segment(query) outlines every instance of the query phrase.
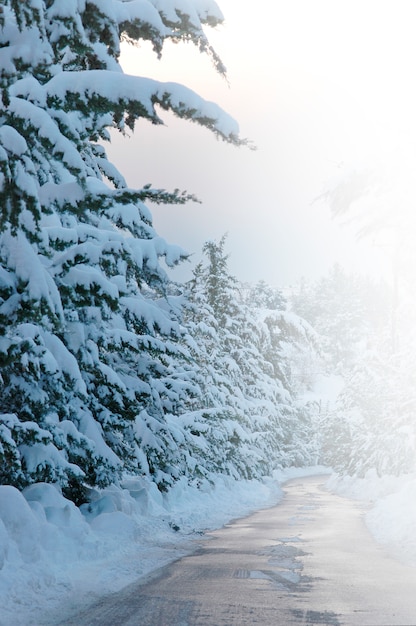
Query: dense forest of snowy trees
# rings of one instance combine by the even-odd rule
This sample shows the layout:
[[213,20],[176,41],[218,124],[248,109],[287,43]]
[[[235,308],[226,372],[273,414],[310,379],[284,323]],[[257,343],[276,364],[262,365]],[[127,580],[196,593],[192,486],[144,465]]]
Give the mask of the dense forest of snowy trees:
[[363,283],[352,290],[358,297],[359,308],[355,305],[356,296],[346,303],[344,311],[359,312],[353,327],[355,338],[351,337],[350,346],[354,346],[353,358],[344,372],[345,386],[339,398],[335,421],[327,424],[332,449],[327,459],[340,471],[363,476],[369,470],[376,470],[378,474],[399,474],[414,471],[416,458],[416,430],[414,417],[416,406],[415,352],[415,252],[414,241],[416,234],[413,181],[414,159],[412,146],[411,156],[396,155],[392,158],[381,158],[371,164],[351,165],[336,178],[323,196],[335,217],[347,216],[360,237],[371,237],[374,244],[380,246],[391,267],[390,288]]
[[356,276],[349,276],[339,267],[335,267],[330,274],[313,285],[304,285],[293,298],[293,308],[311,323],[319,335],[323,358],[321,364],[324,372],[336,374],[341,382],[341,388],[335,404],[328,408],[324,406],[318,421],[321,445],[321,460],[339,472],[362,477],[369,470],[375,470],[379,475],[388,474],[398,475],[415,470],[416,428],[414,422],[416,403],[414,369],[415,338],[413,326],[414,314],[412,298],[403,296],[403,302],[399,308],[393,289],[387,285]]
[[[159,55],[167,38],[190,41],[211,56],[215,69],[223,74],[224,67],[205,36],[204,25],[216,26],[223,18],[214,1],[166,2],[107,0],[5,0],[0,15],[1,76],[0,177],[1,220],[0,227],[0,482],[21,489],[35,482],[54,482],[77,504],[84,502],[89,487],[103,487],[129,475],[148,475],[163,492],[182,476],[195,485],[222,473],[237,478],[259,478],[279,467],[323,461],[342,471],[362,472],[371,467],[386,472],[407,471],[413,464],[415,434],[410,418],[415,406],[412,382],[415,337],[401,349],[391,347],[391,296],[382,289],[346,276],[339,268],[316,285],[307,285],[287,297],[263,283],[253,286],[242,285],[228,273],[226,240],[205,243],[203,261],[195,268],[192,280],[184,285],[172,283],[162,265],[174,266],[187,255],[179,248],[164,241],[155,232],[146,202],[185,203],[187,195],[150,188],[130,189],[104,152],[109,128],[132,129],[140,117],[158,125],[163,109],[202,125],[226,141],[240,145],[237,124],[214,104],[205,101],[184,86],[125,75],[118,62],[120,40],[150,40]],[[317,377],[332,373],[346,380],[336,408],[326,409],[312,391]]]
[[275,374],[281,367],[271,345],[281,322],[289,335],[292,322],[272,315],[262,322],[236,296],[236,285],[227,271],[223,244],[207,243],[208,266],[196,268],[193,282],[176,293],[160,263],[162,257],[169,266],[178,263],[185,254],[156,235],[145,201],[184,202],[185,195],[150,189],[129,190],[122,176],[108,160],[103,146],[110,127],[132,128],[139,117],[160,123],[156,105],[203,125],[226,140],[239,145],[236,123],[219,109],[183,87],[124,75],[118,63],[120,39],[150,39],[159,54],[166,38],[190,40],[211,56],[218,72],[225,69],[206,39],[202,24],[216,25],[223,17],[212,1],[175,7],[169,3],[99,2],[79,0],[70,3],[34,1],[5,3],[1,16],[2,74],[1,179],[2,216],[0,246],[1,266],[0,292],[2,411],[0,435],[2,481],[21,488],[36,481],[60,483],[65,494],[80,503],[87,487],[108,485],[127,473],[150,475],[162,491],[181,475],[193,482],[218,471],[237,476],[260,476],[279,465],[309,461],[307,441],[298,442],[294,423],[300,413],[305,435],[311,427],[286,378]]

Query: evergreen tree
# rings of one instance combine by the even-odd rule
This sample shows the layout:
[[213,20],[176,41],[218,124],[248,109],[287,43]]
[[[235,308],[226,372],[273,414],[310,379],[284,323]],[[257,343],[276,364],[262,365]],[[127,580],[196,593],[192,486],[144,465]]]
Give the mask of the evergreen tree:
[[162,488],[175,473],[164,450],[177,446],[178,431],[167,419],[193,383],[183,343],[183,333],[166,299],[168,279],[158,260],[163,256],[169,266],[180,261],[184,253],[156,235],[145,201],[186,202],[186,195],[145,188],[130,190],[118,170],[107,160],[103,142],[109,139],[108,128],[133,129],[138,117],[161,124],[155,105],[205,126],[227,141],[238,144],[236,124],[216,107],[180,85],[124,75],[118,62],[120,40],[150,40],[159,55],[165,39],[190,40],[211,56],[218,71],[225,70],[206,37],[202,24],[216,25],[223,19],[214,2],[184,3],[99,1],[5,0],[0,15],[1,76],[0,179],[1,220],[0,225],[0,369],[1,380],[0,471],[2,481],[21,487],[33,481],[46,480],[60,483],[71,498],[82,501],[84,485],[103,485],[117,478],[123,470],[150,473]]
[[409,343],[400,354],[391,351],[390,330],[386,327],[383,334],[360,354],[351,368],[345,375],[345,384],[334,409],[324,427],[324,457],[337,471],[362,477],[369,469],[376,470],[379,475],[388,474],[400,475],[415,470],[416,432],[414,421],[414,412],[416,408],[414,366],[414,335],[409,334]]
[[291,297],[291,306],[295,312],[310,323],[320,338],[321,349],[326,363],[327,371],[341,374],[349,369],[364,346],[371,341],[372,337],[383,328],[390,318],[390,293],[387,285],[356,275],[348,275],[340,265],[336,264],[327,275],[313,284],[302,284],[299,291]]
[[322,410],[320,417],[320,430],[322,438],[322,460],[341,473],[362,476],[371,469],[381,474],[399,474],[413,470],[415,465],[416,435],[413,417],[416,404],[414,389],[414,367],[415,339],[412,299],[403,300],[403,305],[396,313],[396,322],[407,342],[402,345],[391,342],[391,307],[392,295],[389,287],[355,276],[349,276],[339,268],[334,268],[330,275],[313,286],[305,286],[293,299],[294,307],[309,319],[318,333],[327,373],[336,373],[343,378],[343,387],[334,406]]
[[285,310],[287,306],[287,300],[281,291],[270,286],[264,280],[260,280],[255,286],[249,285],[245,285],[242,291],[243,297],[243,301],[248,305],[258,309],[275,310]]
[[212,451],[212,459],[220,470],[246,477],[259,476],[270,473],[276,467],[306,463],[312,459],[311,431],[304,432],[298,437],[299,432],[303,430],[296,402],[285,382],[277,376],[274,364],[278,360],[278,356],[272,356],[270,328],[261,316],[256,306],[248,306],[242,297],[240,287],[235,278],[229,274],[224,236],[219,243],[209,241],[203,246],[207,261],[196,268],[188,297],[192,307],[188,310],[187,324],[197,341],[199,352],[197,356],[201,371],[200,383],[205,403],[203,411],[204,423],[207,430],[208,449]]
[[259,350],[263,358],[272,365],[273,377],[290,396],[290,408],[285,437],[285,451],[291,465],[302,465],[317,462],[319,454],[316,430],[316,415],[319,408],[316,402],[309,397],[320,370],[319,342],[317,334],[308,322],[288,308],[288,303],[280,292],[272,289],[264,283],[260,283],[247,293],[247,301],[253,303],[253,312],[258,330],[262,329]]

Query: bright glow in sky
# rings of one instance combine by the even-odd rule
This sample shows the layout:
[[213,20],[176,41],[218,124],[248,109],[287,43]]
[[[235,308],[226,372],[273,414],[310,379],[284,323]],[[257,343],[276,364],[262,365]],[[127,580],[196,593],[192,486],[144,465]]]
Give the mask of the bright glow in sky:
[[218,238],[229,231],[230,268],[242,280],[255,281],[263,279],[276,286],[297,282],[301,277],[318,278],[336,261],[348,267],[374,271],[384,266],[381,247],[372,246],[372,240],[355,244],[354,229],[331,220],[328,206],[314,201],[349,162],[370,164],[388,157],[393,146],[416,141],[416,95],[414,75],[416,48],[413,1],[337,0],[294,0],[278,3],[268,0],[258,4],[228,0],[218,0],[227,22],[215,31],[208,29],[207,33],[228,68],[229,87],[215,72],[208,59],[198,53],[192,45],[166,45],[163,59],[159,62],[148,46],[123,48],[122,65],[127,73],[181,82],[208,99],[216,101],[239,121],[242,136],[248,137],[258,146],[255,152],[219,143],[208,131],[163,113],[166,127],[156,127],[139,122],[134,137],[128,140],[116,136],[108,153],[134,188],[150,182],[156,187],[186,189],[200,197],[204,204],[181,207],[159,207],[152,209],[158,234],[194,253],[197,261],[204,241]]

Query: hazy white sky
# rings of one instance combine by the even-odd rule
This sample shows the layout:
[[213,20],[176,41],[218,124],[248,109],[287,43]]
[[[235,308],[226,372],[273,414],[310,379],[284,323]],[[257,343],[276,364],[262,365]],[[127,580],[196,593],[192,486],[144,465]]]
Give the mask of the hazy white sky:
[[296,282],[302,277],[320,277],[335,260],[349,267],[381,264],[380,250],[369,243],[355,244],[352,229],[331,220],[327,205],[312,202],[349,161],[368,161],[391,152],[397,142],[412,140],[416,137],[414,71],[416,44],[413,32],[415,4],[411,1],[335,0],[294,0],[279,2],[268,0],[258,4],[228,0],[218,0],[227,22],[215,31],[206,32],[228,68],[229,85],[216,74],[208,59],[198,53],[192,45],[166,45],[163,59],[159,62],[147,46],[126,49],[121,59],[125,72],[184,83],[206,98],[217,102],[239,121],[242,136],[248,137],[258,146],[256,152],[220,143],[206,130],[163,114],[167,126],[156,127],[140,122],[132,139],[114,138],[109,153],[133,188],[150,182],[156,187],[185,189],[196,194],[204,204],[153,208],[155,226],[161,235],[198,256],[204,241],[229,233],[230,268],[241,280],[256,281],[262,278],[277,287]]

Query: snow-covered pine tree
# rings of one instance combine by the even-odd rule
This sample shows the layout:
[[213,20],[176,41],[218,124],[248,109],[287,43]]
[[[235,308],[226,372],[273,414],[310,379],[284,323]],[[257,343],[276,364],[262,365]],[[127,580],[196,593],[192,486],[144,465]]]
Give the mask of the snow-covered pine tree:
[[[228,273],[227,260],[224,250],[225,238],[220,243],[206,242],[203,250],[208,259],[206,265],[202,262],[194,269],[193,278],[188,284],[185,293],[185,305],[183,309],[183,322],[195,341],[193,357],[197,365],[197,381],[202,392],[191,404],[192,412],[185,416],[185,429],[191,433],[190,448],[195,463],[194,476],[196,480],[207,479],[217,473],[227,474],[237,479],[250,477],[263,474],[266,466],[251,440],[246,415],[246,400],[243,396],[241,389],[242,382],[231,354],[227,354],[223,342],[223,330],[229,320],[227,312],[237,283]],[[233,315],[238,314],[237,307],[233,307]],[[192,415],[191,422],[188,415]]]
[[383,328],[390,318],[391,303],[391,295],[387,284],[356,274],[348,274],[339,264],[335,264],[326,276],[311,284],[303,283],[298,292],[291,297],[291,305],[294,311],[309,322],[318,334],[328,371],[341,374],[353,365],[360,351],[377,331]]
[[179,349],[180,328],[169,311],[165,295],[167,278],[158,261],[162,256],[170,266],[181,260],[183,253],[157,236],[144,201],[183,202],[187,197],[147,188],[130,190],[118,170],[107,160],[103,142],[109,139],[108,128],[131,129],[139,117],[156,124],[161,122],[156,106],[203,125],[227,141],[238,144],[236,123],[213,104],[180,85],[124,75],[118,62],[120,40],[150,40],[159,55],[165,39],[190,40],[211,56],[218,71],[225,70],[208,42],[202,25],[216,25],[223,17],[213,0],[195,2],[98,0],[4,0],[0,17],[1,113],[0,118],[0,326],[1,403],[0,448],[0,480],[20,487],[38,480],[60,482],[68,496],[80,501],[84,485],[103,485],[115,479],[122,470],[149,472],[160,486],[168,483],[175,471],[166,463],[164,451],[175,445],[175,431],[165,419],[188,385],[189,367],[173,368]]
[[318,409],[316,402],[310,400],[310,393],[318,375],[319,352],[317,334],[308,322],[289,309],[288,301],[282,292],[261,281],[252,287],[246,287],[244,299],[256,321],[256,325],[260,333],[259,351],[265,361],[271,364],[274,379],[290,395],[290,403],[286,408],[288,426],[285,430],[284,448],[287,463],[291,465],[302,465],[316,462],[319,455],[316,431],[316,424],[314,418]]
[[338,399],[337,406],[326,425],[323,441],[325,461],[340,473],[363,477],[368,470],[375,470],[379,476],[384,474],[397,475],[411,472],[415,470],[416,432],[414,424],[414,414],[416,407],[416,400],[414,392],[414,368],[408,366],[415,361],[413,354],[409,360],[391,354],[388,333],[385,333],[384,341],[363,352],[346,378],[345,386]]
[[[414,414],[416,403],[414,371],[415,339],[414,324],[415,306],[415,231],[413,174],[415,165],[413,148],[401,143],[386,158],[358,167],[354,165],[339,171],[339,176],[322,196],[336,218],[346,216],[361,237],[370,235],[375,245],[379,244],[379,250],[391,264],[389,298],[375,298],[375,290],[369,284],[365,297],[380,318],[376,331],[369,315],[370,330],[367,334],[367,341],[356,354],[347,372],[345,388],[339,399],[338,408],[328,425],[326,453],[340,472],[363,475],[368,469],[374,469],[380,474],[398,474],[415,470],[416,431],[414,425]],[[338,439],[342,454],[337,458],[330,444]]]
[[254,286],[246,283],[241,291],[243,300],[247,305],[257,309],[273,310],[277,310],[281,311],[286,309],[287,301],[281,290],[274,288],[267,284],[265,280],[259,280]]
[[195,270],[188,297],[190,304],[186,324],[197,341],[198,352],[197,357],[200,367],[200,384],[203,390],[204,406],[199,409],[200,420],[193,423],[192,430],[204,433],[205,447],[203,452],[213,470],[229,473],[239,477],[257,477],[268,473],[275,468],[307,461],[309,457],[305,453],[309,443],[306,439],[300,447],[296,435],[298,428],[296,407],[290,392],[275,375],[273,365],[263,349],[265,344],[269,345],[269,330],[255,307],[251,307],[241,300],[240,286],[229,272],[224,237],[218,243],[210,241],[205,244],[206,263],[201,263]]
[[399,329],[407,338],[404,345],[391,341],[391,310],[392,290],[388,285],[367,278],[347,274],[337,266],[329,274],[314,285],[305,285],[293,299],[294,307],[310,320],[317,332],[325,358],[324,369],[329,373],[335,372],[343,378],[343,387],[336,402],[329,410],[323,409],[320,421],[322,440],[322,460],[341,473],[363,476],[370,468],[381,474],[400,474],[414,469],[416,444],[416,434],[413,417],[416,404],[414,373],[415,340],[413,298],[403,299],[403,307],[396,312],[396,322],[400,320]]
[[416,462],[416,430],[414,420],[416,405],[415,382],[415,355],[416,337],[412,322],[407,329],[406,342],[399,351],[392,349],[390,324],[386,324],[383,329],[378,328],[368,343],[356,357],[355,361],[345,374],[345,384],[332,413],[324,424],[324,453],[326,462],[330,464],[339,472],[362,477],[369,470],[375,470],[379,475],[388,474],[398,475],[414,471]]

